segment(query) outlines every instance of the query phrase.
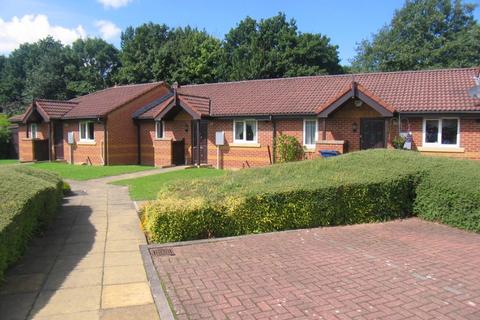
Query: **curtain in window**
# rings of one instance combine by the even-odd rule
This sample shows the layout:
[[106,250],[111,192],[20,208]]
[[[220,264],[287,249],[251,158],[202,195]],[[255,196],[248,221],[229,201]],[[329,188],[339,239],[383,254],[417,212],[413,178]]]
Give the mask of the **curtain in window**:
[[303,142],[307,145],[313,145],[315,144],[316,122],[315,120],[307,120],[309,121],[305,121],[305,142]]

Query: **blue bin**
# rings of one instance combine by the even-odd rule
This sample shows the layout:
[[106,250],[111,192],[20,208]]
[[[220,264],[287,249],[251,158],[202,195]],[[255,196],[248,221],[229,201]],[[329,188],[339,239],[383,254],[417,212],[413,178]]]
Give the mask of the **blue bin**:
[[320,155],[324,158],[332,157],[337,156],[340,154],[338,151],[332,150],[320,150]]

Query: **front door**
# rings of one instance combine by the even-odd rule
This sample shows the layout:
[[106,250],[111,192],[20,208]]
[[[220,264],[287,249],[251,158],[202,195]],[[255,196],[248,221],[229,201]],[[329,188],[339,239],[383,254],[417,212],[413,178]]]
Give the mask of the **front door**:
[[54,146],[55,156],[56,160],[63,160],[64,158],[64,150],[63,145],[64,141],[63,136],[63,124],[60,122],[55,122],[54,125]]
[[184,165],[185,163],[185,140],[183,139],[181,140],[172,142],[172,163],[175,165]]
[[198,165],[201,164],[206,164],[208,161],[207,157],[208,149],[207,150],[208,144],[208,120],[193,120],[192,123],[192,134],[193,156],[193,163]]
[[361,149],[381,148],[385,147],[385,119],[361,119],[360,137],[361,141]]

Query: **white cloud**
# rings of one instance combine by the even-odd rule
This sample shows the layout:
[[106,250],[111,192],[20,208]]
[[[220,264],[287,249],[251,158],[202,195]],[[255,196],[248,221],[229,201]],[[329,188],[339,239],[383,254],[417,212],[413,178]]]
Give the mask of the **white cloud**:
[[130,2],[134,1],[132,0],[98,0],[104,7],[105,8],[110,8],[117,9],[121,7],[127,6]]
[[120,28],[119,28],[113,23],[109,21],[104,20],[100,20],[95,22],[95,25],[98,29],[100,33],[102,38],[106,40],[109,40],[118,36],[121,32]]
[[86,38],[86,33],[84,28],[80,25],[72,29],[50,24],[47,15],[37,14],[39,15],[25,15],[20,18],[15,16],[9,21],[5,21],[0,18],[0,53],[8,53],[17,48],[21,44],[27,42],[33,42],[46,37],[49,35],[65,44],[69,44],[79,38]]

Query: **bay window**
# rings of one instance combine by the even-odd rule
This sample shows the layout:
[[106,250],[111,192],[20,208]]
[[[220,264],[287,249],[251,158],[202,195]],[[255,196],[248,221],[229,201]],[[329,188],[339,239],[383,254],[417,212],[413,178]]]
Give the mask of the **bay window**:
[[257,120],[234,120],[234,143],[257,143]]
[[459,145],[460,132],[459,125],[459,118],[440,118],[438,119],[424,119],[423,128],[423,142],[424,146],[449,147],[458,147]]
[[81,121],[79,127],[80,137],[80,141],[91,142],[95,141],[94,140],[94,122],[92,121]]
[[305,119],[304,121],[303,134],[303,145],[308,148],[311,149],[315,148],[316,142],[318,138],[317,135],[318,130],[317,121],[316,119]]

